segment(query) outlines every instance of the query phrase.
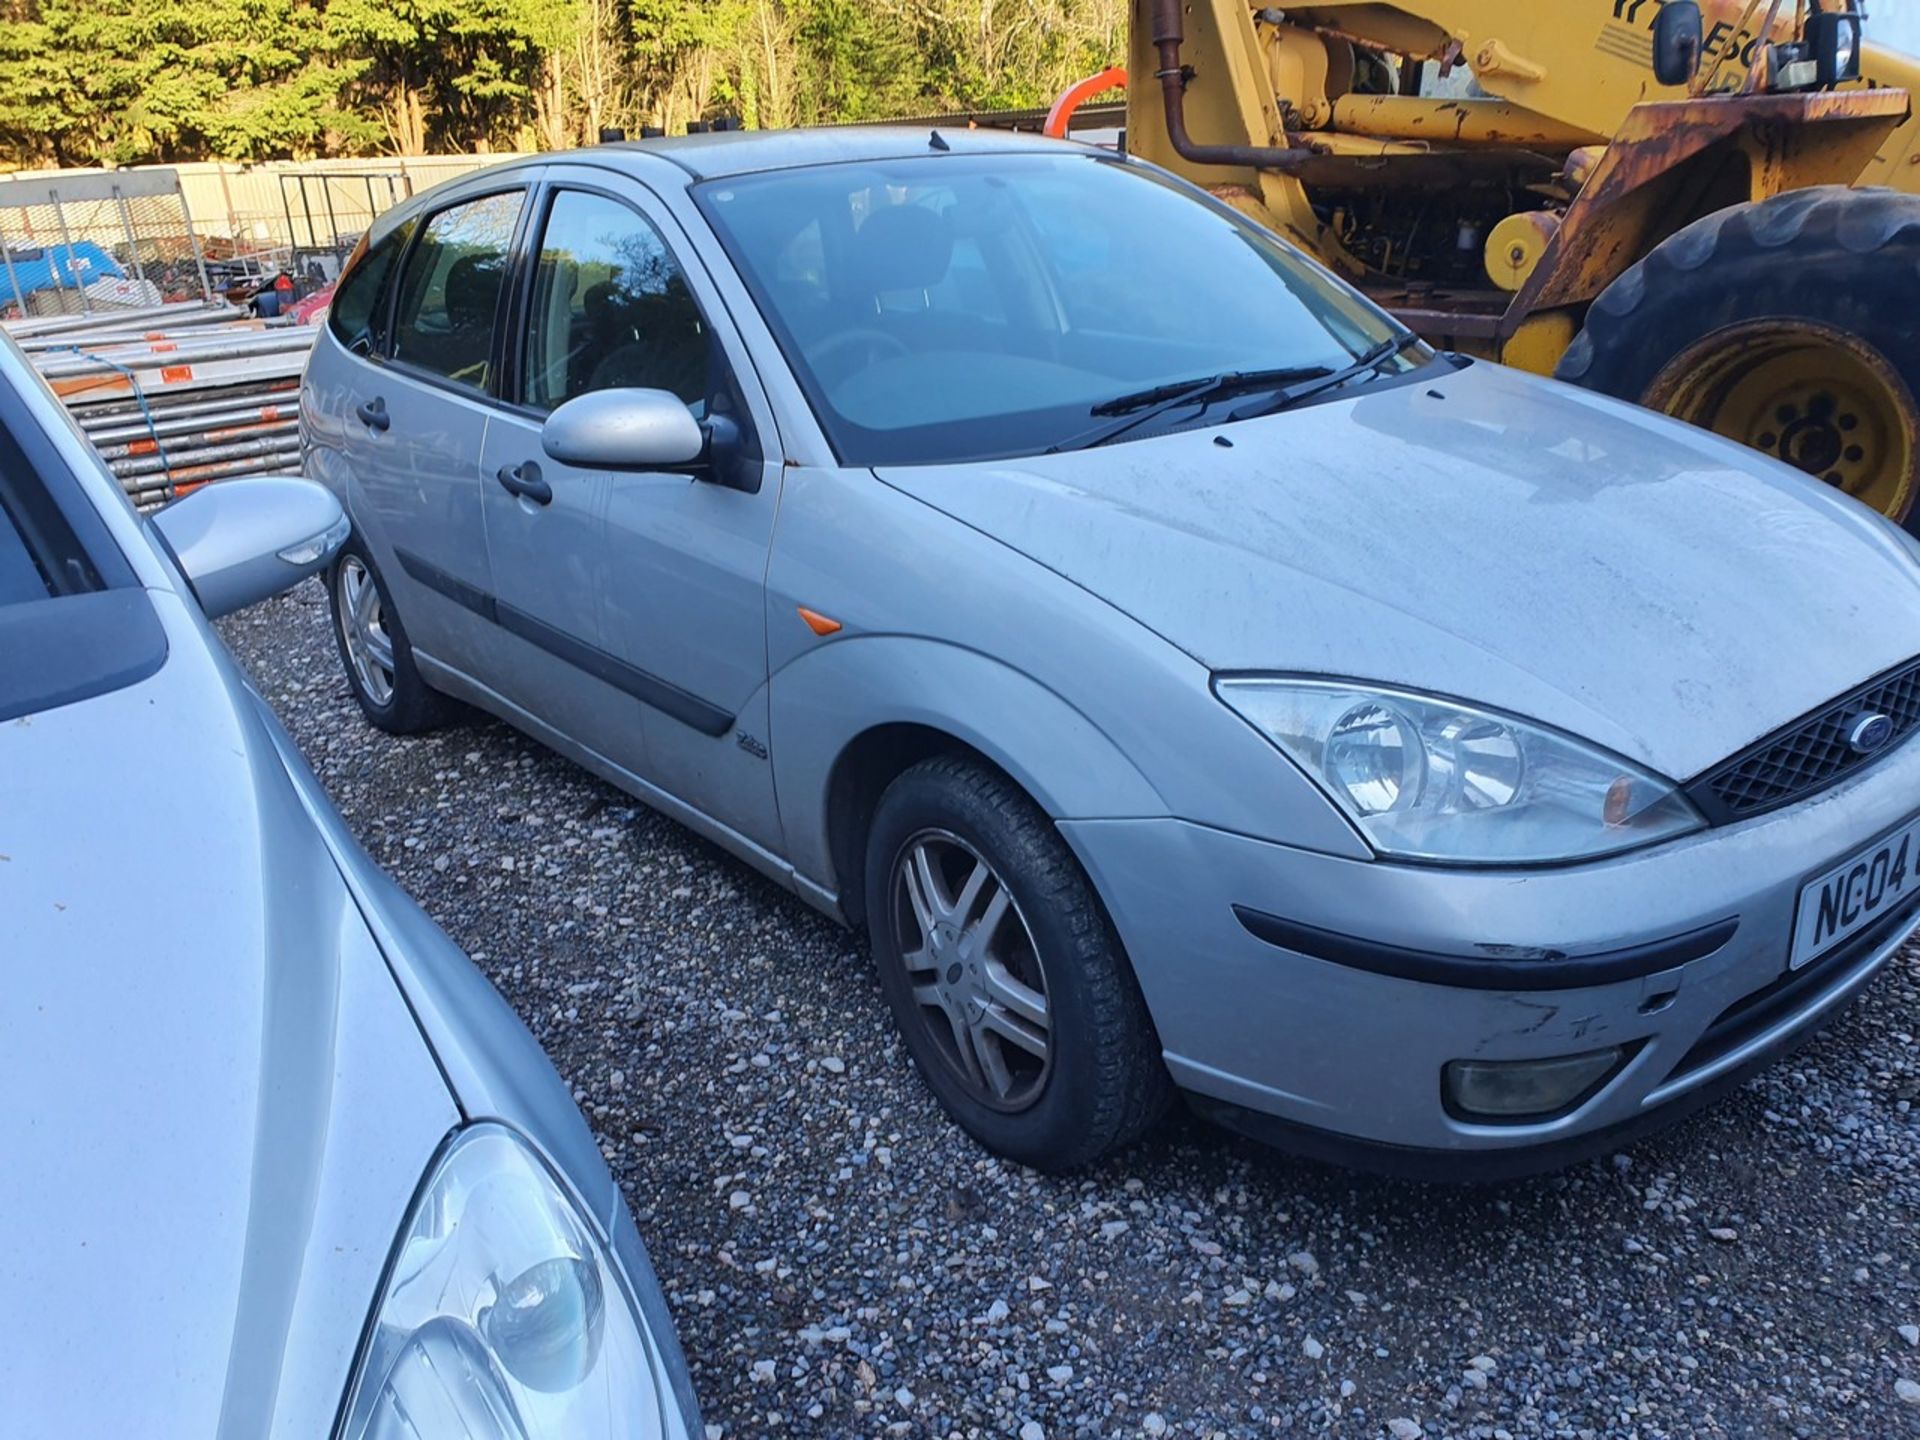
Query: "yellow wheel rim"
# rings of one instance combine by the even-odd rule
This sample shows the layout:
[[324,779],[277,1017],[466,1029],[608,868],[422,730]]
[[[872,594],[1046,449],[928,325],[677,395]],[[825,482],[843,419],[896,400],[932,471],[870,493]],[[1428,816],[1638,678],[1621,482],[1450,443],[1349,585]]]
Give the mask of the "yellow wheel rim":
[[1766,320],[1729,327],[1705,337],[1667,363],[1649,388],[1643,403],[1772,455],[1830,484],[1897,521],[1905,521],[1915,499],[1916,434],[1920,432],[1920,411],[1908,386],[1877,350],[1855,337],[1812,321]]

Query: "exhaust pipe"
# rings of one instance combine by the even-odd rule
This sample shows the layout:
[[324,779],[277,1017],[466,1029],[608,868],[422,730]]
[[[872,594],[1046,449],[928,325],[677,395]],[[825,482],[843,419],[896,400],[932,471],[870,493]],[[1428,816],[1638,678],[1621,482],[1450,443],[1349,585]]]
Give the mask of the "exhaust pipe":
[[1314,152],[1304,148],[1227,144],[1201,144],[1192,138],[1185,125],[1184,98],[1187,76],[1180,54],[1184,40],[1181,0],[1153,0],[1154,42],[1160,67],[1156,73],[1163,90],[1166,129],[1173,151],[1191,164],[1260,168],[1283,171],[1299,170],[1315,157]]

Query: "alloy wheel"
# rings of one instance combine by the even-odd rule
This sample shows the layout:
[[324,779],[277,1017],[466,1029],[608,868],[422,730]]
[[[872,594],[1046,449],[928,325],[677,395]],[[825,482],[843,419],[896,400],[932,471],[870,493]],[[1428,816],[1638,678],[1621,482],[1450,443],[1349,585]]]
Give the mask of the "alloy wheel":
[[907,970],[917,1014],[943,1061],[978,1102],[1005,1113],[1026,1109],[1040,1097],[1050,1072],[1051,1026],[1044,970],[1031,931],[1003,879],[970,843],[945,830],[926,830],[912,836],[899,852],[893,868],[891,918],[899,961]]
[[394,648],[386,627],[382,599],[371,571],[357,555],[348,554],[340,564],[336,583],[338,623],[355,682],[376,707],[386,707],[392,700],[394,688]]

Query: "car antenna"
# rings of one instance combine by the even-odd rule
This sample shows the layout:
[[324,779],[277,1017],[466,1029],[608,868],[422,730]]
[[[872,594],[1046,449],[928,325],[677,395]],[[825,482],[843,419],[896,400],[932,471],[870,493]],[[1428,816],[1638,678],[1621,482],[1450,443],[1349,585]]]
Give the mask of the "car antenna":
[[931,131],[929,143],[931,148],[937,151],[946,152],[950,150],[950,145],[936,129]]

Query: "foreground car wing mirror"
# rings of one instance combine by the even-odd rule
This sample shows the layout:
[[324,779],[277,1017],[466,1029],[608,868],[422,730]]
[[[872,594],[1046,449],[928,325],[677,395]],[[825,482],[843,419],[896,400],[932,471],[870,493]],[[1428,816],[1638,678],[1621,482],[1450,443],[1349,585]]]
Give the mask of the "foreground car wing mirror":
[[321,485],[298,477],[260,477],[218,481],[157,510],[149,521],[180,567],[209,618],[224,615],[282,592],[325,567],[348,535],[349,522],[337,498]]
[[542,428],[542,447],[555,461],[590,469],[639,471],[681,469],[704,460],[707,449],[707,435],[686,404],[670,392],[655,389],[619,388],[589,392],[564,403],[549,415]]

